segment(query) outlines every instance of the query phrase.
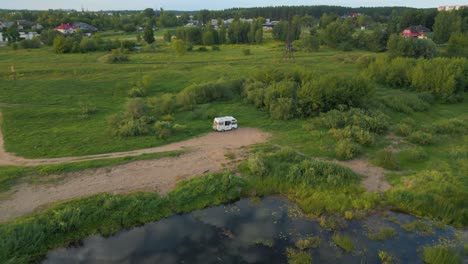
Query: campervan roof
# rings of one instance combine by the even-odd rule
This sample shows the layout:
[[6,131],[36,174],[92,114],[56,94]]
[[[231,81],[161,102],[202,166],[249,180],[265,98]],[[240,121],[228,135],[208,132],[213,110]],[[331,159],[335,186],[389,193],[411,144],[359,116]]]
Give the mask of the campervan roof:
[[234,117],[230,116],[227,116],[223,117],[216,117],[215,120],[218,121],[235,121],[236,119]]

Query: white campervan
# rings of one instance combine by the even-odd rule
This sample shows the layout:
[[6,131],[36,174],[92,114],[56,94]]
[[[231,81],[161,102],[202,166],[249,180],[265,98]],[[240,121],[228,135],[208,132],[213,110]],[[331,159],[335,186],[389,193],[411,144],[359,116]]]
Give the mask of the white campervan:
[[227,116],[223,117],[218,117],[214,118],[213,125],[213,129],[217,131],[221,131],[221,132],[238,128],[237,120],[234,117],[230,116]]

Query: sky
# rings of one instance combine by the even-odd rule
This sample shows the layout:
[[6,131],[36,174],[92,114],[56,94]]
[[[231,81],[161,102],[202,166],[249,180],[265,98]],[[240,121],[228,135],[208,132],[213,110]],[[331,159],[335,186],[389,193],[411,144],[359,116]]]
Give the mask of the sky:
[[258,0],[254,1],[250,0],[198,0],[121,0],[58,0],[0,0],[0,9],[31,9],[36,10],[59,9],[72,9],[81,10],[81,6],[90,11],[103,10],[141,10],[148,7],[158,9],[161,7],[167,10],[188,10],[186,11],[205,9],[216,10],[235,7],[275,6],[282,5],[334,5],[354,7],[365,6],[405,6],[421,8],[433,8],[442,5],[460,5],[467,4],[467,0],[369,0],[330,0],[328,1],[320,0]]

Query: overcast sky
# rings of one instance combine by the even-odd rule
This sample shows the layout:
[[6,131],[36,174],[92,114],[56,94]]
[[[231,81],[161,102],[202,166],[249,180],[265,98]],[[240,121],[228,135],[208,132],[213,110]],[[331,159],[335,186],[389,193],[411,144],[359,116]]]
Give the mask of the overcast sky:
[[370,0],[332,0],[328,1],[320,0],[256,0],[258,1],[247,0],[172,0],[79,0],[0,0],[0,9],[32,9],[36,10],[59,9],[73,9],[80,10],[82,6],[86,9],[93,10],[140,10],[149,7],[157,9],[161,7],[168,10],[181,10],[222,9],[236,7],[272,6],[283,5],[335,5],[355,7],[364,6],[406,6],[422,8],[437,7],[440,5],[458,5],[467,4],[467,0]]

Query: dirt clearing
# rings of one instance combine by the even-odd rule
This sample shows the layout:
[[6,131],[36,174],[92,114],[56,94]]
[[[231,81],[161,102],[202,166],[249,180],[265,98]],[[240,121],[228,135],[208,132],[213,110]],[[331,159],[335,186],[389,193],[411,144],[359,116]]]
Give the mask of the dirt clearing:
[[[23,184],[13,187],[8,197],[0,202],[0,222],[4,222],[46,206],[52,203],[106,192],[117,193],[127,193],[137,191],[157,191],[164,194],[173,188],[179,180],[195,177],[203,174],[221,171],[235,161],[226,157],[236,157],[238,161],[246,152],[245,147],[253,144],[265,142],[270,135],[257,129],[247,128],[241,128],[237,130],[221,133],[212,132],[204,136],[160,147],[135,151],[71,158],[29,160],[16,157],[4,152],[0,154],[0,160],[6,157],[17,166],[18,161],[26,162],[27,165],[36,164],[48,164],[95,159],[100,157],[111,158],[185,149],[191,149],[188,153],[176,157],[139,161],[109,168],[71,173],[63,180],[54,183],[37,185]],[[58,178],[61,176],[50,176],[50,179]]]

